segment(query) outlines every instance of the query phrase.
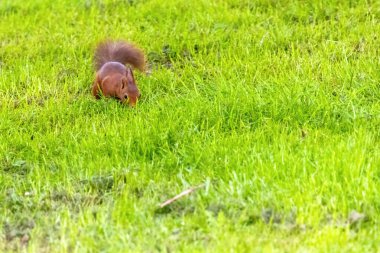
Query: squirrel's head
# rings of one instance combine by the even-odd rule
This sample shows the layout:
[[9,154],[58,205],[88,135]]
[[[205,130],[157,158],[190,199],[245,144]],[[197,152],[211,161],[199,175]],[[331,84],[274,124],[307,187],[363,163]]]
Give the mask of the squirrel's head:
[[128,102],[130,106],[135,106],[140,96],[140,93],[135,81],[132,70],[129,68],[127,68],[126,76],[122,78],[121,83],[120,90],[118,96],[122,103]]

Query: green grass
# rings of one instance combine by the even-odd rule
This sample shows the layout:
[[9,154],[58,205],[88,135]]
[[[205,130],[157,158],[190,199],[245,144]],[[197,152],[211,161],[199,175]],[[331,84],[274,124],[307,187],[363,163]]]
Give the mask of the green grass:
[[[237,1],[169,1],[159,0],[131,1],[95,1],[2,0],[0,7],[0,251],[55,252],[190,252],[197,251],[220,252],[379,252],[380,184],[380,3],[376,1],[291,1],[279,0]],[[111,100],[96,101],[89,93],[94,75],[92,57],[96,44],[104,38],[125,39],[135,42],[146,52],[152,73],[148,76],[135,72],[142,96],[137,108],[131,109]],[[184,190],[202,183],[206,186],[161,210],[159,204]],[[352,211],[364,214],[365,218],[353,218]]]

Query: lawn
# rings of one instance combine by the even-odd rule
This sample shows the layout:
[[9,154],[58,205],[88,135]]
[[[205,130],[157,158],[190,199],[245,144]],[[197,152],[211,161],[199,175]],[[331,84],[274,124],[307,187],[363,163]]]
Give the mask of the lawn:
[[[2,0],[0,7],[0,251],[55,252],[380,252],[380,1],[360,0],[341,1],[233,0],[220,1],[206,0],[187,1],[141,0],[77,0]],[[130,40],[145,51],[149,64],[149,74],[134,72],[142,96],[136,108],[131,108],[111,99],[94,100],[90,91],[94,76],[92,58],[96,45],[105,38]],[[198,189],[163,208],[158,205],[183,191],[201,185]]]

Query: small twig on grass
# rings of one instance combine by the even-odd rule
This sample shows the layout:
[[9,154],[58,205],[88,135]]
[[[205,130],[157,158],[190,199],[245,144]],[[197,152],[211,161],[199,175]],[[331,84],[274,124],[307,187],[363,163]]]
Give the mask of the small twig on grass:
[[174,197],[170,199],[165,201],[166,202],[161,203],[159,207],[162,208],[166,206],[183,197],[190,194],[191,193],[196,190],[205,186],[205,184],[204,183],[197,186],[192,187],[182,192]]

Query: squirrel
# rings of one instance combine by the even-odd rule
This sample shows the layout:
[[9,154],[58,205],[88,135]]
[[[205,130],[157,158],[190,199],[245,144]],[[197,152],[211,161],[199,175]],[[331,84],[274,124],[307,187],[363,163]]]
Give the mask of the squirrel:
[[124,103],[127,101],[131,106],[135,106],[140,96],[140,92],[136,84],[133,74],[132,68],[125,65],[128,64],[142,72],[145,70],[145,57],[143,52],[138,48],[126,41],[104,41],[97,46],[94,56],[94,62],[96,73],[95,80],[93,84],[92,91],[93,96],[99,100],[101,92],[106,97],[112,97],[117,99]]

